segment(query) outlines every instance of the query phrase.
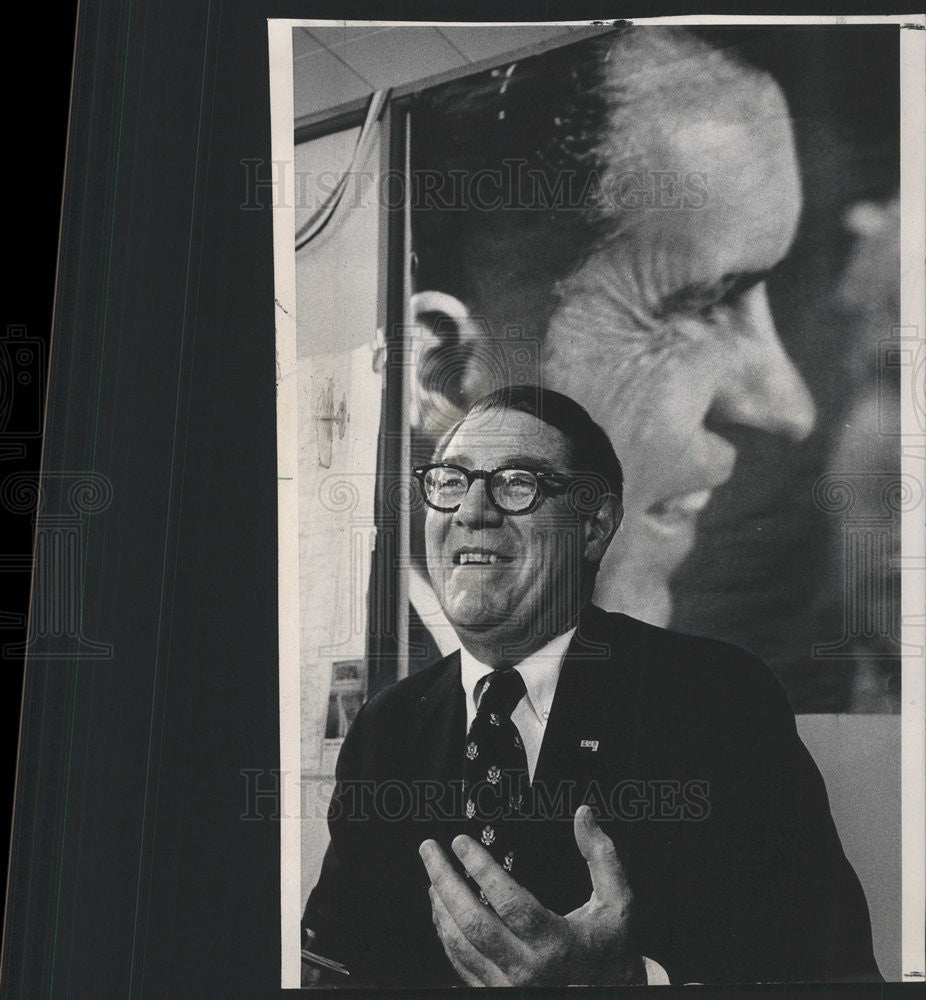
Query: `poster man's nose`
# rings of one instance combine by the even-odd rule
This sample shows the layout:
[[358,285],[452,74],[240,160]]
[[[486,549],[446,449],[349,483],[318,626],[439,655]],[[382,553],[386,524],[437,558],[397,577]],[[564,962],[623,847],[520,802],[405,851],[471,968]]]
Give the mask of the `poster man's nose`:
[[712,413],[719,420],[784,435],[795,441],[803,441],[813,429],[816,418],[816,409],[807,386],[780,341],[769,306],[765,286],[761,285],[749,292],[745,303],[745,326],[738,334],[742,345],[729,361],[715,398]]

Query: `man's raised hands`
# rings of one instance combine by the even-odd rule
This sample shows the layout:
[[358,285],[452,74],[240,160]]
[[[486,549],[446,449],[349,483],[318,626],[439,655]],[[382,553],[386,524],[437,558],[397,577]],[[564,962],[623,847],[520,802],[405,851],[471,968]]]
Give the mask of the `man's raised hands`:
[[632,946],[631,925],[632,891],[613,844],[596,823],[590,807],[582,805],[573,818],[576,843],[589,868],[593,892],[587,903],[563,917],[550,911],[520,885],[472,837],[458,836],[451,846],[476,885],[483,891],[491,906],[485,906],[433,839],[422,843],[420,853],[429,875],[433,919],[447,956],[463,980],[471,986],[582,985],[623,985],[646,982],[643,962]]

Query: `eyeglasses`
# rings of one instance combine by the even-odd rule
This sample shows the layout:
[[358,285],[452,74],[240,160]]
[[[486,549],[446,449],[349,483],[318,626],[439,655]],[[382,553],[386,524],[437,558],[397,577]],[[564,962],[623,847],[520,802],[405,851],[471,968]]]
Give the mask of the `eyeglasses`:
[[419,483],[424,500],[432,509],[449,514],[458,509],[476,479],[485,480],[488,499],[495,508],[506,514],[526,514],[535,508],[540,500],[543,492],[554,493],[567,487],[574,477],[562,473],[537,471],[515,467],[504,467],[493,470],[470,470],[460,466],[438,463],[413,468],[413,473]]

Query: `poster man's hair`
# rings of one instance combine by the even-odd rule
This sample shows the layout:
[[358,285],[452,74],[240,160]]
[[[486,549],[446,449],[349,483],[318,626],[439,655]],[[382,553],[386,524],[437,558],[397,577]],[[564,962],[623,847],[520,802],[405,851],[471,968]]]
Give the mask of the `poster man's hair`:
[[474,307],[488,308],[499,290],[533,288],[552,294],[556,281],[567,277],[599,246],[634,224],[637,213],[617,210],[606,189],[616,173],[645,170],[659,120],[714,113],[718,91],[741,92],[744,104],[771,85],[771,78],[740,60],[733,52],[714,47],[681,27],[627,27],[439,87],[420,96],[413,114],[412,169],[415,180],[413,226],[417,289],[441,290]]

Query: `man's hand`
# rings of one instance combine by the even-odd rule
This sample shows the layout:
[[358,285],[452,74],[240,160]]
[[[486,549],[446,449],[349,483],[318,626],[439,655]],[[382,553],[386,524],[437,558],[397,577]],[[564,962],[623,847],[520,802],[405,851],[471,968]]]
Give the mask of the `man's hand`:
[[476,884],[483,890],[492,908],[484,905],[434,841],[425,841],[419,849],[431,881],[432,915],[446,954],[463,980],[471,986],[548,985],[614,985],[646,982],[643,963],[630,944],[631,889],[612,842],[599,828],[589,807],[582,805],[576,813],[574,823],[576,843],[590,870],[593,892],[587,903],[563,917],[551,912],[521,886],[474,839],[459,835],[451,846]]

